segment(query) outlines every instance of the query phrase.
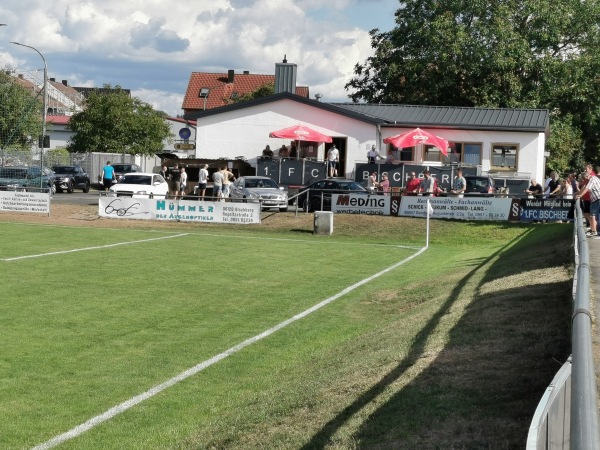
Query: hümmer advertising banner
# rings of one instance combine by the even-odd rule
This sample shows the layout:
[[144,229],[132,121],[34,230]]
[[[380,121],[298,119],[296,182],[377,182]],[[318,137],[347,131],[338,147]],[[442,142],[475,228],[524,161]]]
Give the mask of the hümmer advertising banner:
[[5,191],[0,191],[0,211],[39,213],[44,213],[49,214],[50,210],[50,197],[49,193],[33,192]]
[[[392,207],[392,212],[397,211],[397,215],[413,217],[426,217],[427,209],[427,200],[429,200],[433,209],[432,218],[458,219],[471,220],[509,220],[509,214],[511,209],[512,199],[508,198],[498,198],[490,197],[474,198],[413,196],[405,196],[401,198],[400,209]],[[398,196],[393,199],[397,202]]]
[[389,215],[390,207],[390,196],[378,195],[341,194],[332,194],[332,205],[331,209],[333,213],[355,214],[378,215]]
[[166,199],[144,199],[124,197],[100,197],[99,206],[99,213],[100,217],[154,220],[175,221],[204,222],[239,224],[255,224],[260,223],[260,216],[261,208],[259,203],[244,203],[197,201]]

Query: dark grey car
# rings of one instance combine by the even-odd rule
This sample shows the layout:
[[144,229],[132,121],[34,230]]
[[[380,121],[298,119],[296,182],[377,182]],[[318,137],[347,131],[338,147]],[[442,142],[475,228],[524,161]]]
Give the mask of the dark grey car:
[[69,193],[72,193],[74,189],[80,189],[85,193],[89,192],[90,188],[90,179],[88,175],[82,167],[78,165],[56,165],[51,168],[55,174],[56,191],[61,192],[65,190]]

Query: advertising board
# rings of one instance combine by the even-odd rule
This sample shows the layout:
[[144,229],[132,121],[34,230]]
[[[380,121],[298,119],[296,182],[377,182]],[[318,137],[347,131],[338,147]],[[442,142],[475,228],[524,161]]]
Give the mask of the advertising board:
[[100,197],[99,204],[99,215],[102,217],[119,219],[124,218],[130,219],[199,222],[204,222],[238,224],[255,224],[260,223],[260,216],[261,208],[259,203],[244,203],[197,201],[166,199],[146,199],[123,197]]

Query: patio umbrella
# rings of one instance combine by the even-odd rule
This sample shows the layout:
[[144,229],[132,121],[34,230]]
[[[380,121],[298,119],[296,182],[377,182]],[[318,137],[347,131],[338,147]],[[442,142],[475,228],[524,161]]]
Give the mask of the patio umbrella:
[[303,125],[296,125],[294,126],[271,132],[268,137],[276,138],[291,139],[293,140],[304,141],[323,142],[328,143],[332,142],[332,138]]
[[448,141],[440,137],[419,128],[390,137],[384,139],[383,142],[387,144],[390,143],[397,148],[410,147],[415,146],[420,143],[436,146],[444,155],[447,155],[447,149],[449,145]]

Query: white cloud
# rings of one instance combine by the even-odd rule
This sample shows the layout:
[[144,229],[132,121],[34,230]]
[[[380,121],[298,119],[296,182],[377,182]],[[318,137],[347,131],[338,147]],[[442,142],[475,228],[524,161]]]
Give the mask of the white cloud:
[[[181,100],[191,71],[207,71],[248,70],[252,73],[273,73],[275,64],[287,54],[288,61],[298,64],[298,83],[308,85],[312,96],[318,92],[324,95],[324,101],[340,101],[348,98],[343,87],[352,75],[355,63],[364,61],[372,52],[368,30],[359,22],[349,23],[353,10],[364,5],[363,0],[334,0],[327,2],[320,0],[198,0],[192,2],[165,2],[157,0],[59,0],[55,2],[4,0],[0,10],[0,22],[6,22],[9,26],[0,28],[0,36],[6,42],[14,40],[35,47],[45,55],[52,76],[58,79],[69,79],[69,84],[78,85],[85,83],[100,86],[106,83],[130,89],[143,100],[173,115],[180,113]],[[0,43],[2,61],[21,63],[24,59],[31,67],[39,67],[39,57],[30,50]],[[397,0],[372,0],[374,21],[378,14],[394,15],[390,7]],[[389,11],[381,11],[381,5],[388,5]]]

